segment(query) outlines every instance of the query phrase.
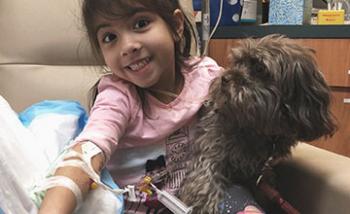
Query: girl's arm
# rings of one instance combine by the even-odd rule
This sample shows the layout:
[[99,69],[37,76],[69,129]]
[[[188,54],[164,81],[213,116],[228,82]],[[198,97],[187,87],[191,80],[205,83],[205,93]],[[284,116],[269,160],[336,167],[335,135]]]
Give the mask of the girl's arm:
[[[68,189],[64,187],[55,187],[48,190],[39,211],[39,214],[65,214],[71,213],[74,211],[76,204],[76,200],[74,194]],[[84,171],[79,168],[75,167],[70,167],[69,166],[60,168],[56,171],[55,175],[61,175],[66,176],[73,180],[77,184],[81,191],[84,197],[88,192],[91,184],[91,180]],[[99,174],[104,164],[104,154],[100,153],[92,158],[92,165],[95,171]],[[81,153],[81,144],[84,144],[80,143],[75,146],[72,149],[80,153]]]

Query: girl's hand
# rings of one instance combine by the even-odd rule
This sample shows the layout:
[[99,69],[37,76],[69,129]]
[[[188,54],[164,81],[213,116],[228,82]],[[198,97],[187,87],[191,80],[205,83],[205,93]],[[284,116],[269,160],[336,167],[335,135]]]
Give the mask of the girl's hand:
[[238,214],[264,214],[263,212],[254,206],[252,205],[248,205],[244,210],[237,213]]

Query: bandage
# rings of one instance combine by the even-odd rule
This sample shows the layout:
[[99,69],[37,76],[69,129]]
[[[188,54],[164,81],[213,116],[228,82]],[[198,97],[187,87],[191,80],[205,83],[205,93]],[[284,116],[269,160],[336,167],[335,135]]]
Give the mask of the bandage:
[[33,190],[34,192],[38,192],[45,191],[51,188],[59,186],[64,187],[70,190],[74,195],[76,200],[76,205],[77,203],[76,209],[78,209],[83,200],[82,193],[80,189],[76,183],[71,179],[69,177],[63,176],[52,176],[54,177],[50,177],[42,181],[42,183],[39,183]]
[[69,166],[76,167],[81,169],[99,186],[117,195],[123,194],[130,191],[126,189],[113,189],[101,182],[100,176],[95,172],[92,166],[92,158],[98,154],[102,153],[102,150],[94,144],[90,142],[87,142],[81,145],[82,153],[71,150],[71,146],[65,148],[63,152],[56,160],[47,174],[48,174],[48,177],[36,183],[31,190],[31,194],[33,199],[40,206],[41,203],[44,196],[43,192],[51,188],[58,186],[64,187],[72,191],[76,199],[77,205],[75,211],[79,208],[83,200],[82,193],[78,185],[71,179],[65,176],[53,176],[58,168]]
[[[102,153],[101,149],[91,142],[87,142],[81,145],[82,153],[79,153],[73,150],[71,150],[63,155],[63,161],[59,162],[57,165],[55,170],[62,167],[70,166],[72,167],[76,167],[81,169],[98,185],[105,189],[110,191],[117,195],[126,193],[127,191],[128,190],[118,189],[113,189],[101,182],[100,176],[95,172],[92,166],[92,158],[98,154]],[[72,158],[79,158],[77,159],[70,159]],[[55,171],[52,173],[54,174]]]

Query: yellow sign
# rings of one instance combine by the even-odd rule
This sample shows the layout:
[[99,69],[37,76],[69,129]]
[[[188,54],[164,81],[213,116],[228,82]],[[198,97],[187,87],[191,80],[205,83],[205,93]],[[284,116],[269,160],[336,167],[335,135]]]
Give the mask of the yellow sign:
[[345,14],[344,10],[319,10],[318,15],[318,24],[321,25],[339,25],[344,24],[344,14]]

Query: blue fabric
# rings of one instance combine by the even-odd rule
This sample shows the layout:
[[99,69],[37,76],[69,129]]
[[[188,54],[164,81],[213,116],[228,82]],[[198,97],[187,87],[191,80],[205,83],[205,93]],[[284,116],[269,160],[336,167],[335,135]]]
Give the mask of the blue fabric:
[[251,193],[245,188],[243,186],[237,185],[232,185],[226,190],[223,202],[219,204],[219,212],[220,214],[233,213],[243,212],[246,207],[250,205],[255,207],[261,211],[261,214],[263,211],[261,210],[263,210],[255,200]]
[[0,214],[5,214],[1,209],[0,207]]
[[78,125],[77,129],[78,128],[77,132],[81,132],[86,122],[88,117],[86,112],[79,102],[75,101],[65,100],[47,100],[40,102],[33,105],[29,107],[19,114],[19,118],[22,123],[25,127],[28,127],[35,117],[39,116],[40,115],[51,113],[60,114],[70,114],[75,115],[79,117]]
[[[220,21],[219,26],[231,26],[238,25],[240,22],[240,18],[241,14],[242,6],[240,2],[244,0],[232,1],[228,0],[224,0],[223,3],[222,16]],[[213,26],[215,25],[219,14],[220,6],[220,1],[218,0],[210,0],[210,25]],[[193,5],[194,11],[201,11],[202,9],[202,0],[193,0]],[[237,15],[237,19],[233,19],[233,15]]]
[[193,7],[194,11],[201,11],[201,4],[202,0],[193,0]]
[[[223,6],[221,19],[219,25],[220,26],[232,26],[237,25],[240,23],[240,19],[242,7],[240,1],[240,0],[236,1],[224,0],[223,2]],[[210,25],[213,26],[215,25],[218,18],[219,13],[220,9],[220,1],[218,0],[210,0]]]

